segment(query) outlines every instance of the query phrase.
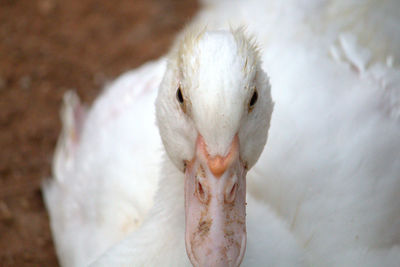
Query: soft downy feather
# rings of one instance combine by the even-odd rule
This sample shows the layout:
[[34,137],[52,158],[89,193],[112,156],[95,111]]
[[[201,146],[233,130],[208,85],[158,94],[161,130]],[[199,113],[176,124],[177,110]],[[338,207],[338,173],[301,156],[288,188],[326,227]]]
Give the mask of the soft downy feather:
[[[161,161],[161,144],[155,123],[153,104],[157,89],[165,68],[165,59],[160,59],[125,74],[109,85],[95,102],[89,112],[80,117],[75,116],[82,108],[76,96],[71,93],[66,94],[62,116],[64,120],[64,127],[55,152],[53,164],[54,179],[46,181],[43,188],[46,204],[51,216],[51,226],[56,245],[57,254],[63,266],[84,266],[96,258],[108,248],[122,239],[129,233],[135,230],[142,222],[153,203],[153,195],[157,188],[159,169],[155,168]],[[133,179],[137,177],[146,177],[146,179]],[[81,120],[85,121],[81,127]]]
[[[246,31],[255,36],[262,49],[263,67],[270,77],[275,105],[267,146],[257,164],[249,174],[248,214],[249,242],[243,266],[255,266],[268,263],[272,266],[299,266],[303,264],[314,266],[396,266],[400,260],[400,161],[398,153],[400,149],[400,80],[399,60],[400,34],[398,30],[400,7],[397,1],[265,1],[254,0],[233,2],[220,1],[203,10],[194,21],[192,25],[202,25],[207,22],[207,29],[227,29],[246,24]],[[79,145],[72,148],[74,161],[78,166],[67,172],[64,167],[57,167],[63,174],[54,170],[57,180],[46,188],[46,203],[50,212],[58,254],[64,266],[79,266],[92,260],[127,235],[126,239],[107,252],[97,263],[146,266],[163,265],[185,266],[189,264],[184,251],[183,233],[175,231],[182,228],[183,218],[176,217],[176,228],[166,229],[160,226],[167,218],[163,204],[156,204],[151,212],[147,213],[153,202],[151,197],[156,189],[157,171],[137,174],[150,178],[146,199],[140,205],[133,190],[142,184],[131,185],[134,169],[121,153],[124,149],[108,145],[91,153],[103,140],[115,140],[114,136],[98,130],[116,109],[126,121],[122,120],[111,126],[132,133],[134,129],[126,129],[131,112],[119,112],[125,107],[120,105],[118,93],[135,92],[128,89],[129,84],[147,84],[154,93],[147,102],[154,102],[155,92],[165,67],[164,63],[156,62],[136,71],[120,85],[116,83],[98,101],[86,117]],[[118,218],[134,214],[144,222],[137,232],[136,225],[123,232],[118,224],[124,219],[116,220],[114,213],[117,209],[124,210]],[[168,190],[161,202],[176,203],[174,214],[179,214],[183,200],[176,196],[183,192]],[[113,185],[103,182],[104,170],[108,166],[110,175],[119,168]],[[158,137],[146,137],[146,140],[157,140],[148,150],[161,151]],[[125,167],[114,168],[119,158]],[[173,174],[178,171],[170,166],[165,169]],[[144,129],[156,132],[154,124]],[[92,155],[108,155],[100,160]],[[122,192],[117,190],[108,192],[110,188],[122,188]],[[91,170],[98,170],[99,175],[93,175]],[[56,150],[56,157],[63,153]],[[256,223],[255,217],[264,223]],[[87,195],[96,196],[88,200]],[[95,214],[86,215],[88,210]]]

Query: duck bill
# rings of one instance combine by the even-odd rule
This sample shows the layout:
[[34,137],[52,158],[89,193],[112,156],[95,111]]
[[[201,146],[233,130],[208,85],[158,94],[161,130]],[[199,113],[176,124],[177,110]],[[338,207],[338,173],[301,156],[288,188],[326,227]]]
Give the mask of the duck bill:
[[239,143],[237,135],[233,139],[228,155],[212,157],[208,154],[203,138],[199,135],[196,147],[196,157],[188,163],[185,172],[185,209],[186,221],[185,240],[187,253],[192,264],[197,267],[239,266],[243,258],[246,245],[246,229],[245,218],[246,196],[246,170],[239,157]]

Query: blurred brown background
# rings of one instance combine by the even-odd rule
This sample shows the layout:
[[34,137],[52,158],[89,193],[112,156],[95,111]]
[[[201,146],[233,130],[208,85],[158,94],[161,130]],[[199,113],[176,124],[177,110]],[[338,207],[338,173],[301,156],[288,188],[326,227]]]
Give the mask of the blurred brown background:
[[60,129],[59,111],[63,94],[67,89],[75,89],[85,103],[91,103],[101,90],[105,82],[113,79],[123,72],[136,67],[149,60],[157,58],[167,51],[175,35],[194,14],[198,7],[197,1],[161,0],[120,0],[116,1],[100,0],[0,0],[0,266],[58,266],[51,238],[47,214],[45,210],[40,189],[41,180],[51,175],[50,165],[53,151]]

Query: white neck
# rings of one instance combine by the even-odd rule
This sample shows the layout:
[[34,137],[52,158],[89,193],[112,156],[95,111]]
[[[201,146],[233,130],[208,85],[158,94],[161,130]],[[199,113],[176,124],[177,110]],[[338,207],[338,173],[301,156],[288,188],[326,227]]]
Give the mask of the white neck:
[[165,156],[160,172],[160,179],[153,206],[142,225],[138,230],[131,234],[124,240],[106,253],[106,254],[93,264],[93,266],[191,266],[187,256],[184,241],[185,224],[184,211],[184,175],[172,163],[169,158]]

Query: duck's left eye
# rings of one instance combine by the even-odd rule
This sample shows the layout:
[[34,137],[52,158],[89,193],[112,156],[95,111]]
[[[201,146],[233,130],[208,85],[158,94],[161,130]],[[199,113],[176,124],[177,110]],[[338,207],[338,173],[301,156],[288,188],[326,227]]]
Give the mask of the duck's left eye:
[[254,90],[254,92],[249,103],[249,108],[252,109],[256,103],[258,99],[258,95],[257,90]]
[[179,86],[176,93],[176,97],[179,103],[182,104],[184,103],[184,99],[181,91],[181,87]]

